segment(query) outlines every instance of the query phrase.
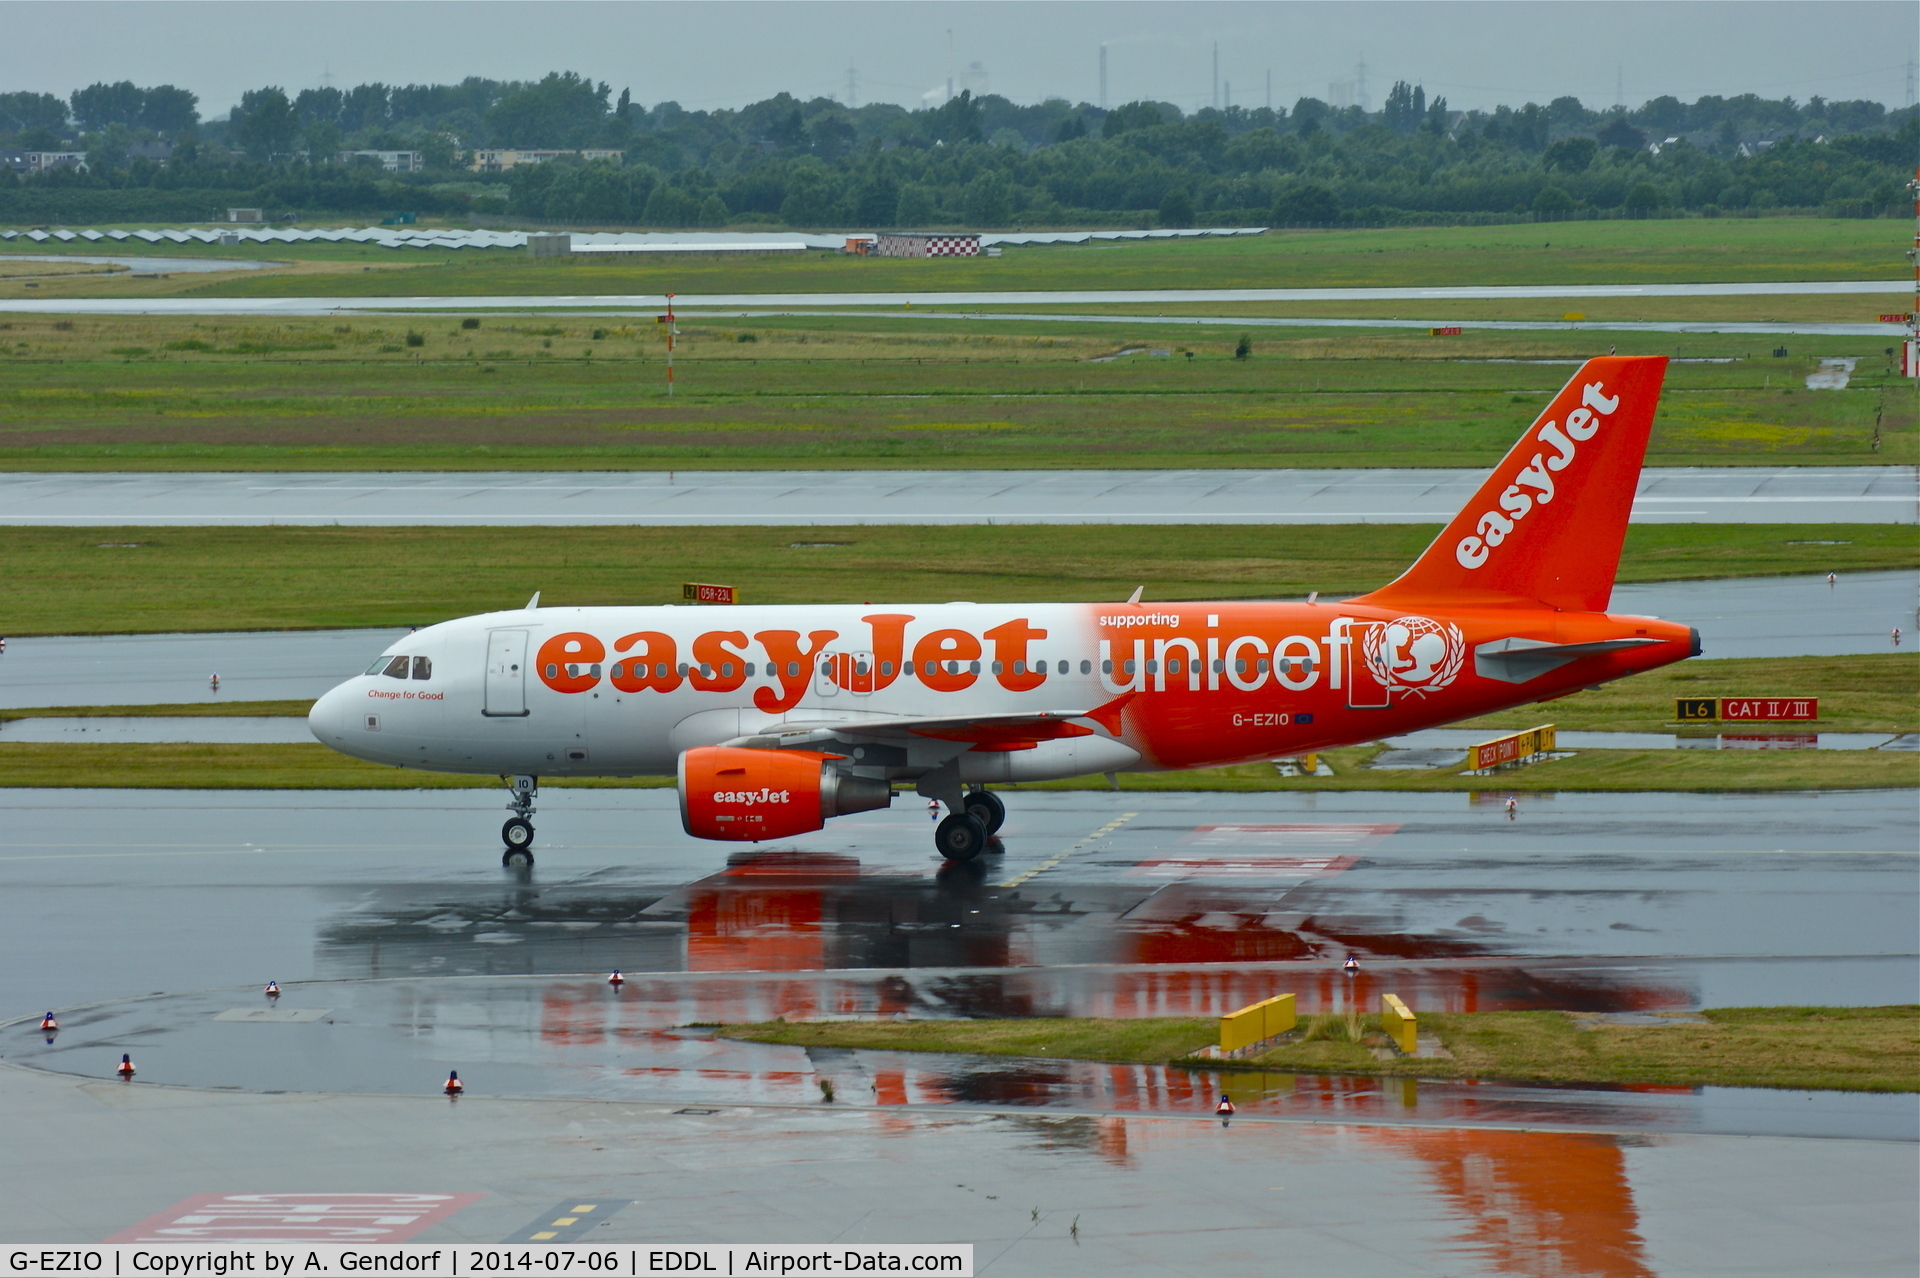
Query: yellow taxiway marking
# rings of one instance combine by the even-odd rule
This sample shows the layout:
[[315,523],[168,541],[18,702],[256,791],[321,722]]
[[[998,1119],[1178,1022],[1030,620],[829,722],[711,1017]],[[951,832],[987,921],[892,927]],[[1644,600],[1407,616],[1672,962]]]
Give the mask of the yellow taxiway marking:
[[1139,814],[1134,812],[1128,812],[1095,831],[1048,860],[998,885],[1004,888],[1018,887],[1032,878],[1057,866],[1070,856],[1109,834]]
[[556,1237],[556,1232],[552,1231],[533,1232],[530,1236],[531,1240],[536,1241],[545,1241],[550,1240]]

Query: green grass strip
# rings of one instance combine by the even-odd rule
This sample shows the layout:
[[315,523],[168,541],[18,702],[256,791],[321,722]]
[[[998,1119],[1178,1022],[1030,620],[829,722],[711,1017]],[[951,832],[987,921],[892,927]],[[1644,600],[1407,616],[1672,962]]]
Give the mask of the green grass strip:
[[[1438,529],[1431,525],[1223,525],[1000,526],[436,528],[252,527],[13,528],[8,530],[8,635],[409,626],[522,605],[537,590],[547,606],[678,603],[683,581],[717,581],[737,586],[744,603],[1119,600],[1141,585],[1150,600],[1303,598],[1308,592],[1357,593],[1389,582],[1421,553]],[[1664,524],[1630,528],[1619,578],[1627,582],[1882,570],[1920,566],[1920,540],[1909,525]]]
[[1406,1059],[1389,1053],[1375,1017],[1315,1016],[1290,1041],[1260,1056],[1229,1064],[1195,1060],[1191,1054],[1217,1040],[1217,1021],[1201,1017],[1168,1018],[772,1023],[720,1026],[719,1037],[771,1044],[1164,1064],[1219,1071],[1219,1087],[1231,1092],[1237,1076],[1257,1088],[1260,1074],[1296,1072],[1401,1076],[1434,1079],[1476,1078],[1563,1084],[1636,1084],[1660,1086],[1725,1086],[1897,1092],[1920,1091],[1920,1005],[1866,1008],[1789,1007],[1722,1009],[1704,1012],[1705,1025],[1680,1018],[1661,1026],[1628,1026],[1559,1011],[1419,1014],[1420,1030],[1438,1037],[1451,1057]]

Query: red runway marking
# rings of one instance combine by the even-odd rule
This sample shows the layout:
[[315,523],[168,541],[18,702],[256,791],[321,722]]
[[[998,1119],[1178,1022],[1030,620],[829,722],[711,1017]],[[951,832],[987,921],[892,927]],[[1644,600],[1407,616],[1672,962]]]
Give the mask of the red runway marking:
[[203,1241],[295,1242],[366,1244],[402,1242],[481,1198],[482,1194],[372,1193],[299,1193],[229,1194],[197,1194],[102,1241],[109,1243],[183,1243]]
[[1142,861],[1128,872],[1129,877],[1176,879],[1211,878],[1260,878],[1265,879],[1326,877],[1338,874],[1353,864],[1357,858],[1350,855],[1326,855],[1322,856],[1249,856],[1206,858],[1161,858]]
[[1223,824],[1198,826],[1182,841],[1190,846],[1275,848],[1308,847],[1356,847],[1370,845],[1400,829],[1400,823],[1314,823],[1310,824]]

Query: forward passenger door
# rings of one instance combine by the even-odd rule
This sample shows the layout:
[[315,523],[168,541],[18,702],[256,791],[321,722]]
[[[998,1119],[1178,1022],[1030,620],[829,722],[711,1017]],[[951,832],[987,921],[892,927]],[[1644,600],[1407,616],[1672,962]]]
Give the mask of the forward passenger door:
[[525,698],[528,632],[523,630],[495,630],[489,632],[482,715],[490,717],[526,717],[529,713]]

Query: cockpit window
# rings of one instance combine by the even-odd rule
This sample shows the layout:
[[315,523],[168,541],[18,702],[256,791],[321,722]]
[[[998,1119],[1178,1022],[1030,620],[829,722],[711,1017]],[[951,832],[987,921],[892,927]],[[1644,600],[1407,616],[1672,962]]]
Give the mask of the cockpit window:
[[400,655],[392,658],[386,666],[383,673],[388,677],[399,679],[407,679],[409,671],[410,659],[407,655]]
[[412,679],[417,680],[430,680],[432,672],[431,660],[425,656],[415,656],[412,660]]
[[374,660],[366,672],[367,675],[377,675],[383,672],[391,661],[390,657],[383,655]]

